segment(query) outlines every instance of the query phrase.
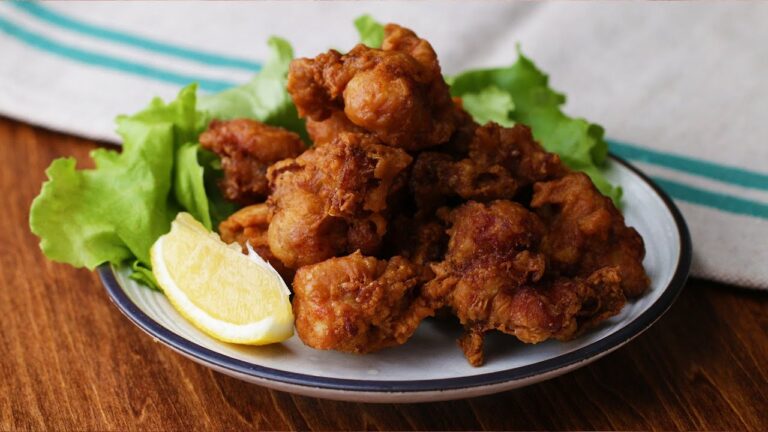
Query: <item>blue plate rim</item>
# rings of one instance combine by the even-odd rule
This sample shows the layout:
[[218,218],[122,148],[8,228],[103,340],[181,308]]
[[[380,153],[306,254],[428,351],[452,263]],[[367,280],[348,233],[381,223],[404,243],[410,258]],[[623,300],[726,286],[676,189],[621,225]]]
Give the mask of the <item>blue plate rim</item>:
[[644,173],[620,157],[610,153],[611,158],[639,176],[662,200],[674,219],[680,242],[680,253],[674,275],[662,294],[650,307],[634,320],[610,335],[581,348],[543,361],[520,367],[472,376],[423,380],[396,380],[384,381],[331,378],[285,371],[254,364],[225,355],[194,343],[164,327],[143,312],[127,295],[118,282],[112,264],[103,264],[96,269],[111,300],[124,315],[142,330],[174,349],[198,361],[244,375],[291,385],[341,391],[387,393],[411,393],[468,389],[496,385],[544,374],[584,362],[620,346],[646,330],[670,308],[681,292],[689,275],[692,257],[692,243],[687,225],[681,213],[670,197]]

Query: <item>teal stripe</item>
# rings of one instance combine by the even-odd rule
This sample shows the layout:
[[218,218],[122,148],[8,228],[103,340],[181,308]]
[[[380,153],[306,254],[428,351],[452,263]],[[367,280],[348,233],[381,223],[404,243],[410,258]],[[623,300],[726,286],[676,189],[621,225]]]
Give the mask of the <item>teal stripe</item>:
[[13,1],[9,3],[21,11],[48,23],[68,30],[101,39],[150,51],[211,65],[241,69],[251,72],[255,72],[261,69],[261,64],[254,61],[186,48],[170,44],[83,22],[61,14],[36,2],[25,2]]
[[730,213],[755,217],[763,219],[768,219],[768,205],[762,203],[701,189],[683,184],[675,181],[657,177],[653,177],[653,180],[664,190],[676,199]]
[[639,147],[625,143],[609,140],[608,144],[611,151],[619,156],[628,159],[640,161],[688,173],[694,175],[711,179],[722,183],[726,183],[754,189],[768,190],[768,175],[753,171],[714,163],[698,159],[666,153]]
[[135,75],[184,86],[193,82],[197,82],[201,90],[212,92],[217,92],[235,86],[237,83],[203,78],[186,75],[136,63],[110,56],[89,51],[63,44],[46,37],[25,29],[5,19],[0,16],[0,30],[26,44],[46,52],[80,62]]
[[[214,92],[223,90],[237,84],[230,82],[194,77],[164,70],[81,49],[63,44],[23,28],[0,17],[0,30],[31,46],[56,55],[80,62],[180,85],[186,85],[192,82],[198,82],[202,90]],[[716,164],[701,160],[646,149],[614,141],[609,141],[610,148],[615,153],[625,158],[662,166],[723,182],[756,189],[768,190],[768,175],[752,171]],[[655,181],[674,198],[695,204],[731,213],[768,219],[768,205],[761,203],[701,189],[663,178],[655,177]],[[130,40],[137,41],[142,39],[124,35]],[[19,7],[28,7],[29,3],[23,3]]]

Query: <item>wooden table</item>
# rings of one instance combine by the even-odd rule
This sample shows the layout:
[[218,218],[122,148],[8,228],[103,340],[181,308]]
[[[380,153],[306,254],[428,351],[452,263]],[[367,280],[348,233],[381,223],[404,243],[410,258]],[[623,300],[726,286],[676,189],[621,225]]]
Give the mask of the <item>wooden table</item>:
[[98,144],[0,118],[0,194],[3,204],[0,233],[0,430],[19,429],[177,430],[186,429],[240,430],[251,427],[258,429],[667,429],[768,430],[768,292],[754,292],[700,280],[691,280],[676,304],[658,323],[627,346],[582,369],[551,381],[496,395],[461,401],[404,405],[379,405],[326,401],[273,391],[233,379],[199,365],[154,342],[113,307],[95,274],[45,260],[28,228],[28,208],[45,177],[44,170],[54,158],[72,155],[82,163]]

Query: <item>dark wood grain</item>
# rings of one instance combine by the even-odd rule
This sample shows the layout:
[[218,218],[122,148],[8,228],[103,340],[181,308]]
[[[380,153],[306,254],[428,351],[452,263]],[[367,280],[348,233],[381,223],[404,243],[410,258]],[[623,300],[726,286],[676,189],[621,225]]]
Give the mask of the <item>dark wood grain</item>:
[[350,429],[497,429],[535,429],[768,430],[768,294],[753,292],[692,279],[675,305],[655,326],[625,347],[587,367],[548,382],[497,395],[461,401],[405,405],[373,405],[327,401],[276,392],[230,378],[193,363],[152,340],[122,316],[110,302],[95,274],[45,260],[28,228],[28,209],[44,178],[44,170],[55,157],[73,156],[82,162],[97,144],[0,118],[0,194],[3,204],[0,228],[0,429],[59,430],[297,429],[327,430]]

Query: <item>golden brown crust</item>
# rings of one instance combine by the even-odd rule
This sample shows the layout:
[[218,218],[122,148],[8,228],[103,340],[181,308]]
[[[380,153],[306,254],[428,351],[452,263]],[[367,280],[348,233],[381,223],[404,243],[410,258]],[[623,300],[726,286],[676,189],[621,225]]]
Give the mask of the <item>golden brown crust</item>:
[[294,280],[294,299],[293,303],[297,333],[305,344],[318,349],[330,349],[353,353],[365,353],[404,343],[413,334],[421,320],[434,313],[418,296],[418,290],[423,280],[418,267],[401,257],[396,256],[388,260],[378,260],[356,252],[344,257],[334,258],[299,269]]
[[599,193],[586,175],[571,173],[556,155],[547,152],[535,141],[529,128],[519,124],[507,129],[491,122],[480,127],[449,93],[437,57],[430,44],[406,28],[387,24],[382,50],[358,45],[345,55],[333,50],[311,59],[298,59],[291,63],[287,86],[315,146],[301,154],[292,137],[247,122],[212,125],[203,145],[222,154],[234,199],[256,199],[267,178],[270,194],[267,203],[245,208],[219,226],[224,240],[249,243],[283,273],[295,271],[293,304],[298,334],[308,346],[362,354],[406,342],[423,319],[439,311],[450,311],[466,328],[458,343],[471,365],[484,363],[483,342],[485,333],[496,330],[513,335],[526,344],[550,339],[567,340],[620,312],[628,296],[640,295],[649,283],[642,266],[643,242],[608,199]]
[[219,225],[219,232],[223,241],[227,243],[236,243],[240,244],[244,253],[248,253],[245,243],[249,243],[256,253],[266,260],[288,281],[292,280],[294,271],[288,268],[272,253],[268,243],[267,234],[271,218],[269,207],[264,202],[242,208]]
[[401,179],[412,158],[402,150],[382,145],[369,136],[344,133],[325,145],[311,149],[297,158],[283,161],[270,168],[268,174],[273,191],[269,201],[274,216],[268,234],[270,247],[275,255],[288,267],[296,268],[360,249],[367,255],[376,254],[387,228],[389,199],[405,182]]
[[346,132],[364,135],[365,131],[350,121],[342,111],[333,111],[330,116],[323,120],[317,121],[310,118],[306,118],[306,128],[309,136],[315,147],[333,141],[339,135]]
[[649,285],[649,280],[642,265],[642,261],[645,254],[644,243],[637,231],[626,225],[623,217],[610,199],[600,194],[589,178],[584,173],[574,173],[557,180],[536,184],[531,204],[547,223],[548,231],[543,241],[542,249],[551,262],[553,270],[565,276],[586,277],[599,268],[607,266],[617,266],[622,278],[621,286],[628,297],[634,297],[643,293]]
[[304,151],[305,147],[298,134],[249,119],[238,119],[227,121],[213,120],[206,131],[201,134],[200,139],[201,146],[220,155],[224,177],[220,183],[221,190],[225,198],[244,204],[256,203],[265,199],[269,191],[266,176],[267,167],[273,163],[286,158],[296,157]]
[[432,265],[436,277],[425,285],[423,294],[433,308],[448,306],[467,329],[467,333],[459,342],[470,363],[476,366],[483,362],[482,335],[489,330],[498,330],[515,336],[523,342],[536,343],[552,338],[563,340],[573,337],[577,332],[617,313],[624,304],[624,296],[620,288],[620,277],[615,267],[605,267],[586,278],[545,278],[547,263],[545,255],[539,251],[540,240],[546,235],[545,226],[539,217],[519,204],[504,200],[487,203],[468,202],[445,216],[451,225],[449,231],[450,239],[444,261]]
[[447,85],[442,77],[435,53],[429,43],[417,37],[412,31],[390,24],[385,30],[385,39],[382,50],[358,45],[345,55],[333,50],[311,59],[296,59],[290,65],[287,88],[301,116],[311,119],[316,137],[323,138],[315,122],[322,122],[342,111],[350,123],[375,136],[386,144],[412,151],[445,143],[449,140],[457,126],[457,118]]
[[567,173],[558,156],[547,152],[534,140],[529,128],[518,124],[511,128],[504,128],[492,122],[484,126],[472,129],[472,136],[467,148],[467,156],[455,161],[455,153],[437,152],[423,152],[416,159],[410,181],[410,188],[414,194],[420,210],[430,212],[444,203],[449,197],[457,196],[465,200],[472,200],[486,202],[497,199],[514,199],[521,188],[528,187],[535,182],[557,178]]

